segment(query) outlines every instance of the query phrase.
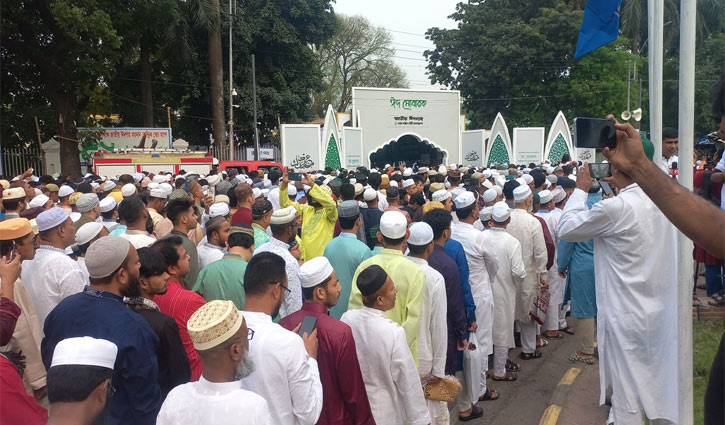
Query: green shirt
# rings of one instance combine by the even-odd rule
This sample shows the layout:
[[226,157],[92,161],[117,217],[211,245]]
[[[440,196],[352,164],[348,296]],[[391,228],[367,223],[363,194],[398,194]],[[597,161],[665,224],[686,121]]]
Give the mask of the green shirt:
[[193,291],[201,294],[207,302],[214,300],[229,300],[233,301],[238,309],[242,311],[245,301],[245,293],[243,283],[243,279],[247,264],[239,254],[226,253],[222,259],[211,263],[204,267],[199,273]]
[[254,235],[255,249],[260,246],[266,243],[270,240],[270,237],[266,230],[262,228],[259,224],[253,223],[252,222],[252,226],[254,230]]
[[358,266],[364,261],[372,256],[369,247],[359,240],[357,238],[355,234],[343,232],[340,235],[328,243],[324,251],[324,255],[330,262],[338,277],[342,290],[337,304],[330,309],[329,315],[339,320],[343,314],[348,310],[348,301],[350,296],[353,278]]
[[378,265],[383,268],[390,277],[398,291],[394,308],[386,312],[386,317],[402,326],[406,334],[406,338],[414,360],[418,365],[418,338],[422,305],[426,279],[426,275],[420,267],[404,256],[401,251],[383,248],[380,253],[371,257],[360,264],[354,274],[348,309],[359,309],[362,305],[362,296],[355,282],[360,272],[371,265]]
[[82,215],[77,221],[73,223],[73,226],[76,231],[83,225],[89,223],[97,221],[91,217],[86,215]]
[[185,234],[176,230],[172,230],[169,234],[161,239],[167,238],[171,235],[176,235],[182,237],[182,245],[190,259],[189,260],[190,265],[189,268],[189,272],[179,281],[185,289],[190,290],[193,288],[200,270],[196,244]]

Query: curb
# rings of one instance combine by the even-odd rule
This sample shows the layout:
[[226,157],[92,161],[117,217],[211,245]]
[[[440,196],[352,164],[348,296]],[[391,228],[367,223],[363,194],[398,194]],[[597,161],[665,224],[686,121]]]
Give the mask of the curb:
[[539,425],[556,425],[557,422],[562,410],[562,406],[568,396],[568,393],[571,386],[576,378],[583,370],[579,367],[573,367],[568,369],[558,383],[554,392],[549,402],[549,405],[544,412],[539,422]]

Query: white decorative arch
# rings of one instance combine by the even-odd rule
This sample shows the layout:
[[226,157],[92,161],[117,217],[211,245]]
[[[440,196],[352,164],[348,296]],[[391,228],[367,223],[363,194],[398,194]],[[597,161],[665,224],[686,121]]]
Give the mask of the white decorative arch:
[[544,155],[544,160],[549,159],[549,155],[554,144],[559,135],[563,137],[570,156],[573,158],[575,153],[572,141],[571,131],[567,121],[562,111],[559,111],[552,124],[546,141]]
[[485,161],[485,165],[489,165],[491,152],[497,138],[500,137],[506,149],[509,160],[509,162],[513,161],[513,150],[510,135],[504,119],[500,111],[496,116],[492,126],[490,136],[486,148]]
[[331,137],[334,138],[335,144],[337,145],[338,157],[341,164],[344,157],[343,148],[338,127],[335,113],[331,105],[328,105],[323,130],[322,145],[320,151],[322,155],[322,164],[324,165],[326,159],[326,155]]
[[415,137],[418,141],[431,146],[435,147],[443,153],[442,163],[445,164],[446,160],[449,156],[449,152],[438,144],[428,139],[423,137],[419,134],[411,131],[407,131],[398,134],[398,135],[388,141],[377,146],[371,150],[367,152],[365,157],[365,161],[368,167],[371,167],[370,156],[374,153],[383,148],[387,145],[394,142],[398,141],[401,137],[406,136],[411,136]]

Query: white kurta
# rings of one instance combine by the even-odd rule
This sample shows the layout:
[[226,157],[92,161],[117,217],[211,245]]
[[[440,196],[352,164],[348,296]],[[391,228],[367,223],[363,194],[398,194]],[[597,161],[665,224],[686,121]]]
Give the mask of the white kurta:
[[186,383],[178,386],[171,390],[162,405],[156,421],[156,425],[176,425],[180,424],[209,425],[273,425],[268,405],[264,398],[252,392],[242,389],[239,381],[216,383],[209,382],[202,375],[198,381]]
[[46,245],[41,245],[36,251],[34,259],[23,261],[21,277],[35,307],[40,327],[44,330],[44,323],[47,316],[56,305],[66,297],[82,291],[85,285],[89,283],[79,264],[66,255],[64,250]]
[[407,343],[405,332],[401,326],[385,317],[385,312],[363,306],[359,309],[347,310],[340,319],[351,327],[356,344],[356,350],[372,413],[377,425],[405,425],[406,421],[411,425],[430,425],[431,420],[423,393],[421,381],[414,360]]
[[643,409],[649,419],[666,419],[674,422],[678,420],[677,339],[677,234],[675,228],[640,188],[634,183],[620,191],[618,196],[598,202],[589,211],[586,204],[588,194],[578,189],[571,195],[559,223],[560,238],[572,242],[582,242],[593,238],[597,304],[597,336],[600,354],[601,404],[605,402],[605,389],[611,385],[619,399],[628,401],[627,410],[634,412]]
[[482,356],[488,356],[493,352],[492,331],[494,316],[494,301],[491,286],[491,280],[497,275],[498,265],[496,255],[490,248],[487,232],[482,232],[476,229],[469,223],[459,222],[452,225],[452,239],[461,243],[464,249],[469,267],[469,281],[476,308],[476,316],[478,327],[476,334],[479,349]]
[[242,388],[263,396],[269,405],[273,425],[314,425],[320,417],[323,398],[322,387],[316,360],[309,356],[300,337],[296,334],[274,323],[269,315],[263,313],[243,311],[247,327],[255,332],[249,343],[249,353],[256,367],[255,371],[241,381]]
[[273,207],[274,212],[275,211],[281,208],[280,203],[280,193],[279,186],[275,188],[271,189],[269,193],[268,194],[267,200],[269,200]]
[[516,300],[515,319],[527,323],[530,319],[529,313],[534,299],[538,293],[541,279],[546,277],[547,272],[546,267],[548,256],[542,229],[540,222],[525,210],[519,208],[511,210],[510,222],[506,230],[519,241],[521,246],[522,258],[525,267],[526,275],[522,283],[518,288]]
[[199,262],[199,268],[202,269],[207,265],[218,260],[222,259],[225,254],[225,248],[217,246],[205,241],[203,241],[197,245],[197,251]]
[[[549,286],[550,298],[549,304],[554,308],[558,305],[563,303],[566,280],[558,275],[557,259],[559,240],[557,232],[560,215],[546,210],[539,210],[535,215],[542,218],[546,223],[555,247],[555,252],[553,264],[547,273],[547,282]],[[558,323],[558,315],[557,317],[557,325]]]
[[143,248],[151,245],[156,242],[156,239],[150,236],[147,231],[137,230],[125,230],[127,231],[119,236],[127,240],[137,249]]
[[515,348],[513,329],[516,300],[516,292],[526,274],[521,255],[521,247],[519,242],[504,229],[492,227],[488,235],[490,248],[496,254],[498,261],[498,272],[492,283],[492,289],[494,301],[494,317],[492,334],[494,345]]

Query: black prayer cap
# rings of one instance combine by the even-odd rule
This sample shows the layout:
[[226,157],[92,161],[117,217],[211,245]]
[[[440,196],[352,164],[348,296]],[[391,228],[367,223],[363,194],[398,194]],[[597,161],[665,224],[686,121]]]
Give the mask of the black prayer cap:
[[379,265],[371,265],[365,269],[358,275],[356,283],[362,295],[367,296],[375,294],[386,282],[388,275]]

